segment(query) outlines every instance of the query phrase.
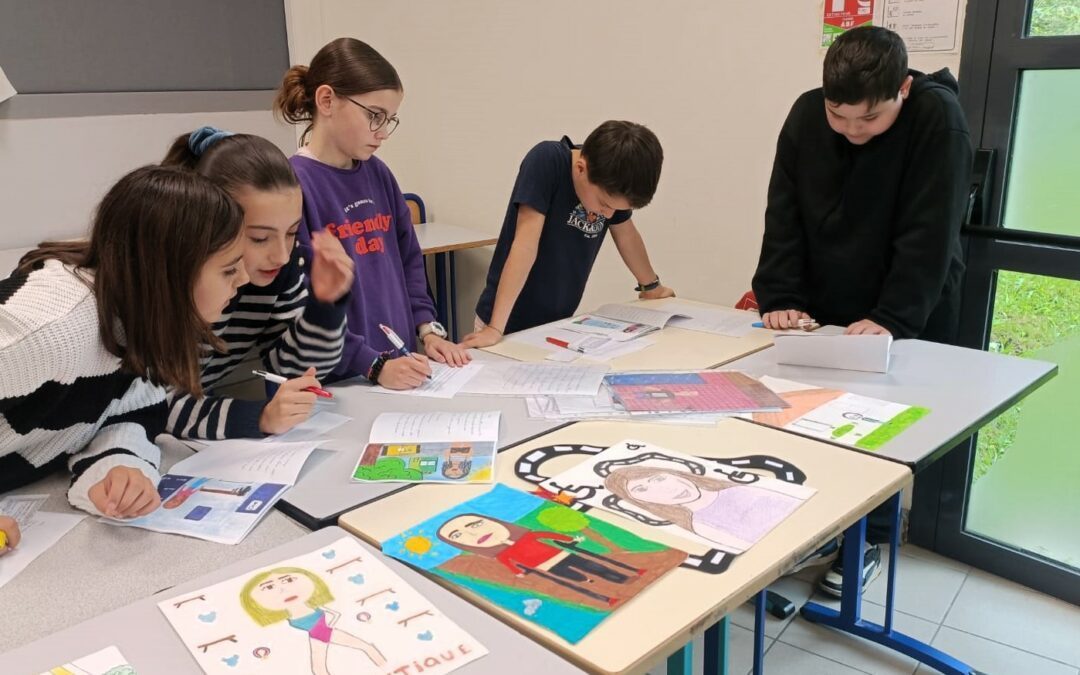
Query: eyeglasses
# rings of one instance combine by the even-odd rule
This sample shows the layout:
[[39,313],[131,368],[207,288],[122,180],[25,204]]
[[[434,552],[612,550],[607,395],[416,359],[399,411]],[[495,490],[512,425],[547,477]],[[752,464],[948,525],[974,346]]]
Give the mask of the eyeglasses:
[[372,132],[376,132],[385,127],[387,136],[391,135],[400,123],[399,119],[396,115],[391,117],[384,112],[369,108],[346,96],[341,96],[346,100],[361,108],[368,113],[370,123],[369,127]]

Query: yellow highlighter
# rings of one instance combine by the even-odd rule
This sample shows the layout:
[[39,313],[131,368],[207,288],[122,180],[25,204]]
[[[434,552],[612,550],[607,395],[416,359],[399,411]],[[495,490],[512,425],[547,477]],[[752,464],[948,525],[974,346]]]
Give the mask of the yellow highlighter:
[[0,530],[0,550],[1,550],[7,547],[7,535],[5,531]]

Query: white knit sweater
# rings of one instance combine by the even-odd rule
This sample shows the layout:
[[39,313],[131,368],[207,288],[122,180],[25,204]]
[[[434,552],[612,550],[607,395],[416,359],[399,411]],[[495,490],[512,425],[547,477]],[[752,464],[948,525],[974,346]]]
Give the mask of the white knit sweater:
[[16,274],[0,282],[0,492],[24,485],[55,469],[64,460],[74,477],[68,495],[71,504],[92,513],[100,513],[88,499],[88,490],[116,466],[133,466],[157,484],[161,450],[152,441],[163,429],[167,413],[165,390],[143,378],[121,371],[121,360],[107,351],[100,337],[95,295],[73,270],[52,259],[27,274]]

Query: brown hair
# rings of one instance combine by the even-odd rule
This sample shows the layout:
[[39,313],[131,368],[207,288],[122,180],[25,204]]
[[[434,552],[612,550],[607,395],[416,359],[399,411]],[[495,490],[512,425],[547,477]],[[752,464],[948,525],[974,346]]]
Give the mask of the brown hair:
[[97,208],[88,242],[43,242],[19,261],[21,273],[52,258],[90,274],[83,278],[92,289],[96,298],[100,336],[108,351],[121,359],[124,370],[157,383],[201,395],[199,354],[202,344],[221,345],[195,307],[193,289],[202,267],[211,256],[234,242],[241,232],[242,213],[238,205],[218,186],[190,171],[150,165],[128,173],[109,190]]
[[861,26],[847,31],[839,36],[829,47],[823,62],[823,94],[826,100],[839,104],[859,104],[864,102],[872,107],[879,102],[895,99],[908,74],[908,59],[906,47],[901,37],[893,31],[879,26]]
[[162,166],[176,166],[192,170],[206,177],[233,195],[238,189],[249,187],[265,192],[299,187],[299,183],[284,153],[270,141],[259,136],[247,134],[231,134],[213,142],[199,154],[192,147],[203,147],[199,140],[206,136],[221,132],[215,129],[205,127],[190,133],[183,134],[176,138],[162,161]]
[[[437,531],[437,537],[446,544],[463,551],[487,557],[494,558],[513,544],[507,544],[491,547],[475,547],[457,543],[445,537]],[[527,528],[485,515],[474,513],[456,514],[445,522],[461,517],[469,517],[480,518],[498,523],[509,531],[511,540],[516,542],[531,531]]]
[[308,123],[300,139],[301,146],[314,125],[315,117],[315,91],[322,85],[328,85],[339,95],[348,96],[389,89],[403,91],[403,86],[397,72],[392,65],[373,48],[360,40],[344,37],[332,41],[320,49],[312,59],[310,66],[296,65],[286,71],[273,104],[274,113],[287,122],[295,124]]
[[658,185],[663,161],[663,151],[657,136],[645,126],[627,121],[606,121],[589,134],[581,148],[581,153],[586,161],[588,180],[611,196],[625,198],[633,209],[642,208],[652,200]]
[[691,482],[700,489],[718,491],[735,486],[729,481],[705,477],[685,472],[654,467],[627,467],[614,470],[605,480],[605,486],[609,491],[638,508],[676,524],[685,529],[693,531],[692,522],[693,511],[683,506],[659,504],[636,499],[630,495],[628,485],[630,481],[646,478],[659,474],[673,475]]

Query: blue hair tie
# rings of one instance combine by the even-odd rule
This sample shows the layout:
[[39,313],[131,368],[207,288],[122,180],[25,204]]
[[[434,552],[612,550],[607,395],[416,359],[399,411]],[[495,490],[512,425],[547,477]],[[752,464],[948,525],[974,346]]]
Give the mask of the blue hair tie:
[[197,157],[201,157],[210,147],[219,141],[229,136],[234,135],[233,132],[218,129],[212,126],[204,126],[190,133],[188,141],[189,148]]

